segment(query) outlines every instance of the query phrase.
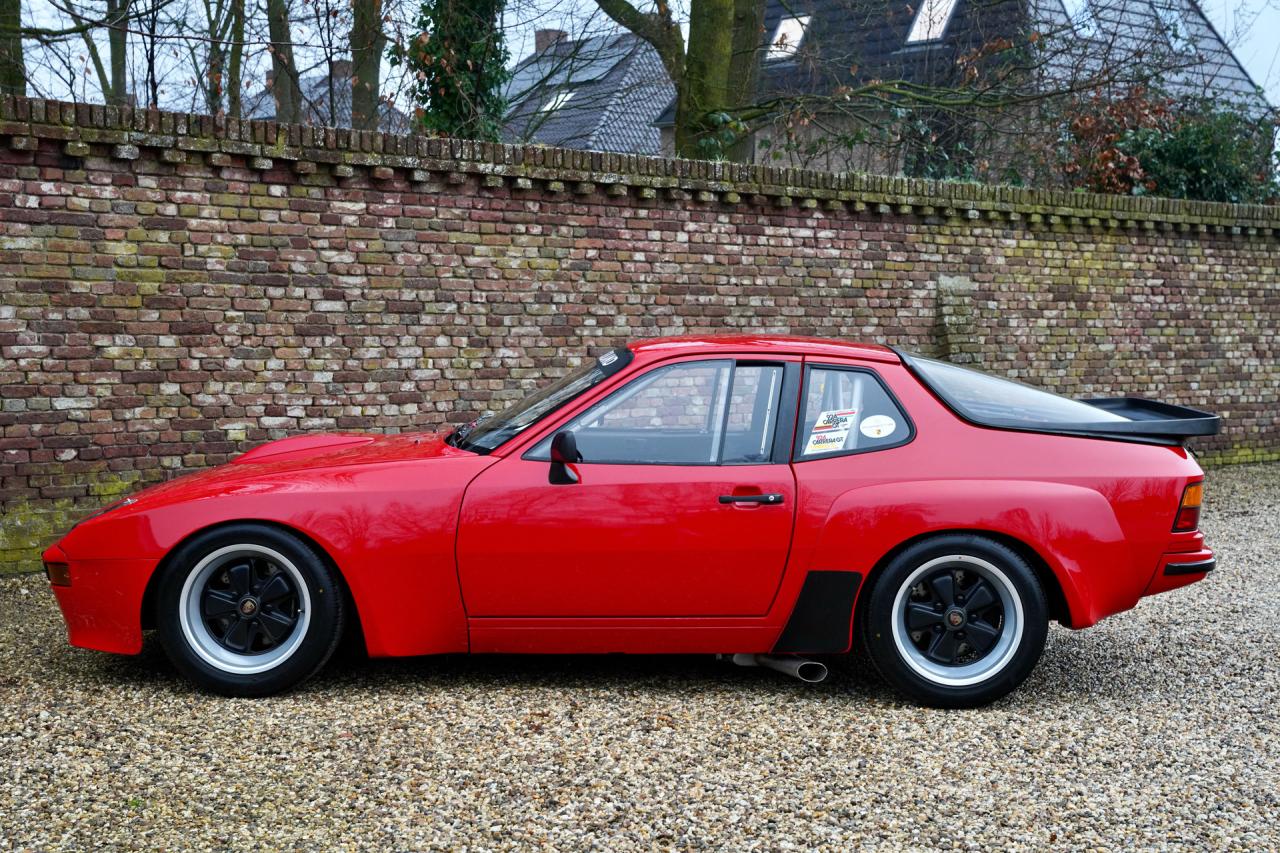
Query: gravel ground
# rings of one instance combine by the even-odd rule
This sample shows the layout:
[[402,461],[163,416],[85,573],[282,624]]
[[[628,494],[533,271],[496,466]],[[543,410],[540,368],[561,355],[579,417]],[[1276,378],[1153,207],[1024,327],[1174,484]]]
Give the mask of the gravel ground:
[[807,686],[767,671],[735,668],[708,658],[460,658],[341,662],[298,694],[268,700],[228,700],[201,695],[177,678],[154,642],[136,659],[70,649],[44,578],[29,576],[0,580],[0,847],[31,848],[381,848],[474,847],[791,849],[796,848],[1201,848],[1280,849],[1280,560],[1280,466],[1247,466],[1211,471],[1205,526],[1221,567],[1209,581],[1150,600],[1085,632],[1054,629],[1041,665],[1019,692],[991,708],[953,713],[909,707],[844,661],[825,685]]

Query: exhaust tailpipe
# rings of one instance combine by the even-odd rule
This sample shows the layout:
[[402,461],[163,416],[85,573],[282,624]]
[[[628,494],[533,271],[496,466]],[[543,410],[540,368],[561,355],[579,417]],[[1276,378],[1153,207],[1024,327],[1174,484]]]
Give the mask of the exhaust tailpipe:
[[824,681],[828,675],[828,669],[825,664],[793,656],[778,656],[763,654],[738,653],[732,656],[732,662],[736,665],[748,667],[762,667],[774,670],[808,683],[815,684]]

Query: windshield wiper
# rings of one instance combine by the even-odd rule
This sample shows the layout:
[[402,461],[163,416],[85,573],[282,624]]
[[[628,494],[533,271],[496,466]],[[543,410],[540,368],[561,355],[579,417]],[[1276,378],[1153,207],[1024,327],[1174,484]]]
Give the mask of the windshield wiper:
[[463,445],[467,437],[480,423],[493,417],[494,413],[486,411],[477,418],[463,425],[455,430],[446,437],[445,442],[460,449],[465,449]]

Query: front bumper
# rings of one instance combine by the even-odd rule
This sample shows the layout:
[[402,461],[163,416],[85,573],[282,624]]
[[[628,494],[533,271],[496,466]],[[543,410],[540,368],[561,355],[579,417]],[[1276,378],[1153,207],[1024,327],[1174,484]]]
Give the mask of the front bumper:
[[153,559],[70,560],[58,545],[53,545],[43,553],[47,574],[57,578],[58,573],[48,571],[50,566],[65,565],[68,584],[50,583],[67,626],[69,642],[77,647],[124,654],[137,654],[142,648],[142,604],[147,584],[157,564]]

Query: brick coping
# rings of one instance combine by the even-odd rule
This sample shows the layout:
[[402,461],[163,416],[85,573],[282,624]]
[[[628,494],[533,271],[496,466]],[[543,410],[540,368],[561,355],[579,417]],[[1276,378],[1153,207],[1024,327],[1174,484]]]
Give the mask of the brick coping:
[[296,125],[195,114],[12,97],[0,98],[0,136],[12,150],[35,150],[42,138],[61,142],[64,156],[138,159],[142,148],[157,149],[159,161],[175,166],[243,167],[265,173],[284,167],[303,177],[325,169],[336,179],[354,178],[357,169],[367,170],[371,180],[460,183],[475,175],[484,187],[584,195],[599,192],[615,196],[660,197],[693,205],[761,205],[900,215],[1021,223],[1028,227],[1117,228],[1216,233],[1268,238],[1280,236],[1280,206],[1233,204],[914,179],[849,172],[835,173],[765,165],[643,157],[635,155]]

